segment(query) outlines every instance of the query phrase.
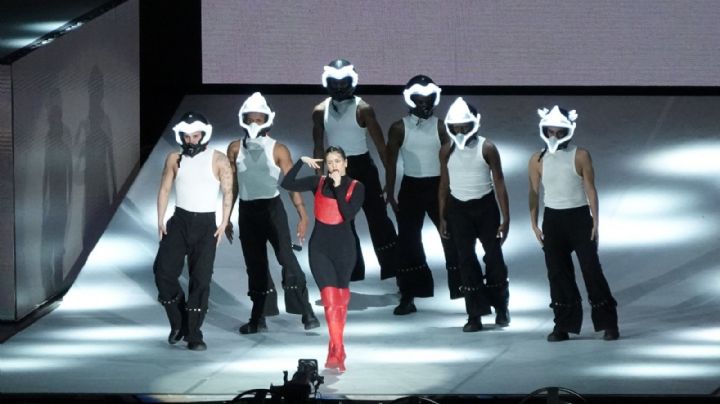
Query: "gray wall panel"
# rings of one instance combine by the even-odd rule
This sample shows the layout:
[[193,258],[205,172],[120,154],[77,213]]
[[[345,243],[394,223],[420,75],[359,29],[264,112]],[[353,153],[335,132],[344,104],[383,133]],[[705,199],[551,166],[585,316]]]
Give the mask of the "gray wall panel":
[[15,312],[15,274],[14,251],[14,214],[13,165],[12,111],[12,71],[10,66],[0,66],[0,170],[3,174],[0,178],[0,319],[14,318]]
[[30,54],[13,64],[14,127],[15,153],[20,157],[15,162],[16,206],[16,258],[18,318],[22,317],[67,286],[70,273],[80,258],[87,255],[109,221],[118,192],[139,160],[139,63],[138,2],[130,1],[106,13],[77,30]]

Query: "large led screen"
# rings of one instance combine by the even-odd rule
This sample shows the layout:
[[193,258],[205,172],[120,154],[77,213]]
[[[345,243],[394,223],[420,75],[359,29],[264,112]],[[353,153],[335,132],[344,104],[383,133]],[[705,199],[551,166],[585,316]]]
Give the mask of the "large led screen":
[[296,2],[277,0],[202,0],[202,71],[204,83],[242,84],[319,84],[323,65],[336,58],[346,58],[355,65],[360,76],[360,84],[401,85],[415,74],[426,74],[442,85],[511,86],[717,86],[720,80],[720,2],[705,0],[682,2],[667,0],[616,0],[603,2],[456,0],[451,1],[429,0],[360,0],[348,1],[314,0]]

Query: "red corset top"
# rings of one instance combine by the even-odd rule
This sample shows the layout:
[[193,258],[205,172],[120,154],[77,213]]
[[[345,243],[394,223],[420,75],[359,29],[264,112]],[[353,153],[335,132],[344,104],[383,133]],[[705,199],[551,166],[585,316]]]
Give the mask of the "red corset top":
[[[336,199],[328,197],[322,194],[322,190],[326,176],[321,176],[318,186],[315,193],[314,209],[314,213],[317,220],[325,224],[334,225],[342,223],[344,220],[339,210],[338,203]],[[347,190],[345,198],[348,203],[358,180],[352,180]]]

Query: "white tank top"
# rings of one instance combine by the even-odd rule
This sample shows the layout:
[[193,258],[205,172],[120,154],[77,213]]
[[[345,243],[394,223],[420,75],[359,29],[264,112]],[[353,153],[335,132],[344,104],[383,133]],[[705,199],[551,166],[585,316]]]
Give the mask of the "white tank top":
[[239,188],[239,199],[246,201],[261,199],[269,199],[279,195],[278,186],[278,180],[281,169],[275,164],[274,157],[274,148],[276,141],[268,136],[261,136],[252,141],[248,140],[245,148],[241,143],[236,161],[236,170]]
[[577,148],[576,146],[570,146],[566,149],[557,151],[553,154],[549,153],[545,153],[542,159],[542,177],[541,179],[544,190],[544,206],[555,209],[568,209],[583,206],[588,204],[587,199],[582,182],[582,177],[577,174],[575,164],[575,159]]
[[421,178],[426,177],[434,177],[440,175],[440,164],[438,155],[441,145],[437,128],[438,122],[438,118],[433,116],[428,119],[420,119],[414,115],[409,115],[403,118],[404,130],[405,131],[404,138],[400,151],[403,161],[403,165],[404,175]]
[[351,99],[345,100],[341,102],[332,102],[331,98],[325,99],[324,120],[324,127],[328,146],[339,146],[344,150],[347,156],[354,156],[364,154],[368,152],[367,138],[367,129],[359,126],[357,122],[357,107],[362,98],[356,96]]
[[220,186],[220,182],[215,176],[213,169],[213,164],[214,150],[208,149],[192,157],[185,155],[182,156],[175,180],[176,206],[187,211],[199,213],[215,212],[217,206],[217,202]]
[[482,150],[485,138],[478,135],[478,142],[471,147],[466,147],[462,151],[456,146],[450,155],[448,162],[449,185],[451,195],[457,199],[463,201],[467,201],[475,199],[479,199],[493,191],[493,186],[490,168],[483,156]]

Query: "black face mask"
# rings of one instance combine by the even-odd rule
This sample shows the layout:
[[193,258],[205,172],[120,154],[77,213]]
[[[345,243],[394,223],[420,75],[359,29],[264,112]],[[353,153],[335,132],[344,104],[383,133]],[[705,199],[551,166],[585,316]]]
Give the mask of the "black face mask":
[[352,97],[355,89],[352,85],[352,78],[347,77],[339,80],[331,78],[327,78],[327,91],[331,98],[336,101],[341,101]]
[[434,111],[436,95],[432,94],[433,95],[427,96],[415,95],[411,96],[411,99],[415,104],[417,106],[409,111],[414,115],[422,119],[427,119],[432,116]]
[[186,155],[190,157],[193,157],[198,154],[206,150],[207,145],[205,144],[191,144],[183,143],[182,148],[182,155]]

